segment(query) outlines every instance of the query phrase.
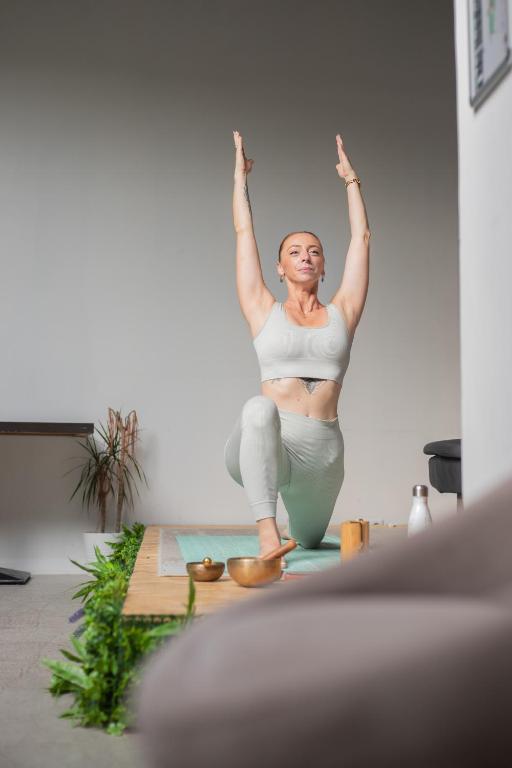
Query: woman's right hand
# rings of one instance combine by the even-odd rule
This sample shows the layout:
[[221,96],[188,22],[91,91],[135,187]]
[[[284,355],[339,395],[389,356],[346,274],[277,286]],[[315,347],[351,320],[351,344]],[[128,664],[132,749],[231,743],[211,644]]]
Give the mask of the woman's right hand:
[[242,174],[240,175],[248,174],[251,170],[254,163],[254,160],[246,158],[243,146],[243,141],[242,137],[238,131],[233,131],[233,134],[236,151],[235,170],[235,174]]

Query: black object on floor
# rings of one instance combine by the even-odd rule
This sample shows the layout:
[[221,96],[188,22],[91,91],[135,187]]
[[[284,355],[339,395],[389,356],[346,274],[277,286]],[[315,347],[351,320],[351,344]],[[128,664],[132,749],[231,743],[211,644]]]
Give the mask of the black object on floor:
[[4,568],[0,568],[0,584],[6,584],[19,585],[27,583],[31,576],[30,572],[19,570]]

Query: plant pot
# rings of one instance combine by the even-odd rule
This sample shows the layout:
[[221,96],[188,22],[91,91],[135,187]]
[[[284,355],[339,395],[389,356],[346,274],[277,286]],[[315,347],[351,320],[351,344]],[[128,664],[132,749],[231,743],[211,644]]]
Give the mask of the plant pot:
[[122,533],[110,532],[98,533],[100,532],[83,532],[84,547],[86,559],[86,562],[90,563],[96,560],[96,555],[94,549],[95,545],[99,547],[101,553],[105,555],[109,555],[112,553],[112,549],[107,542],[120,540]]

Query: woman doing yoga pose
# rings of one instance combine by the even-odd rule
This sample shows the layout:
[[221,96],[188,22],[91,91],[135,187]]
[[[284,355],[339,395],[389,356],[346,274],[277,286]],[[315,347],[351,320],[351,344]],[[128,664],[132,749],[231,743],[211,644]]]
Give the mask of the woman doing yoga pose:
[[250,329],[261,372],[261,393],[246,401],[224,447],[225,464],[231,477],[244,488],[258,528],[261,555],[280,545],[280,534],[276,522],[277,495],[280,491],[288,516],[289,525],[282,538],[292,537],[304,548],[317,548],[324,536],[344,479],[344,442],[337,415],[337,406],[356,328],[362,314],[368,290],[370,230],[358,178],[348,158],[340,134],[336,136],[339,162],[335,167],[347,190],[351,237],[340,287],[326,306],[318,300],[318,285],[325,273],[325,259],[321,240],[312,232],[298,231],[287,234],[279,248],[276,267],[281,281],[285,280],[288,293],[285,303],[277,301],[264,283],[254,231],[247,182],[254,161],[246,158],[241,134],[234,130],[235,160],[233,212],[236,235],[236,280],[240,306]]

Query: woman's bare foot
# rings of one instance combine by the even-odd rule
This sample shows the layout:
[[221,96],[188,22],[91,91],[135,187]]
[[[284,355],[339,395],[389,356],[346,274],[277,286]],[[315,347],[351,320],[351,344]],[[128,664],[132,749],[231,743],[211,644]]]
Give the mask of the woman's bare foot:
[[[262,556],[278,548],[281,544],[281,538],[274,518],[264,518],[258,521],[259,543],[259,556]],[[281,566],[283,569],[287,567],[287,562],[284,556],[281,559]]]

